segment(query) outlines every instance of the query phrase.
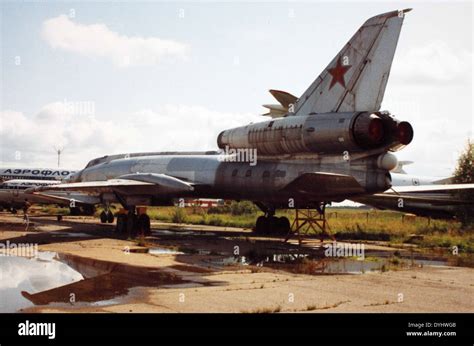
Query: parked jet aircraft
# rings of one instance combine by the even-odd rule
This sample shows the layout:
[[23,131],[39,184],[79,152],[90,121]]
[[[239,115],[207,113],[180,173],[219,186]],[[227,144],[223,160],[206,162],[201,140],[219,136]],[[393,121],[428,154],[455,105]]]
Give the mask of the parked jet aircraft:
[[437,177],[426,177],[401,173],[392,173],[392,188],[382,193],[378,193],[371,195],[353,197],[354,201],[372,206],[379,209],[387,209],[435,218],[452,218],[456,216],[456,210],[458,205],[466,205],[472,202],[460,199],[456,194],[457,191],[469,189],[474,191],[474,184],[452,184],[452,177],[439,178]]
[[[61,183],[56,180],[40,180],[18,179],[12,179],[0,183],[0,210],[7,209],[16,214],[18,208],[23,208],[27,202],[31,204],[53,204],[68,207],[72,215],[92,215],[95,210],[94,205],[101,203],[97,197],[87,195],[79,192],[67,191],[53,191],[39,195],[25,193],[26,190],[37,187],[49,187]],[[104,222],[113,222],[113,215],[111,214]]]
[[76,171],[68,169],[52,168],[32,168],[8,167],[6,168],[0,168],[0,181],[3,181],[17,179],[40,180],[49,180],[56,181],[65,179]]
[[[24,194],[28,188],[49,186],[59,184],[61,180],[67,179],[71,174],[75,173],[75,170],[54,168],[16,168],[0,168],[0,209],[7,209],[14,213],[20,208],[24,206],[27,201],[31,204],[54,204],[69,207],[72,215],[84,214],[89,215],[94,213],[94,205],[100,202],[97,198],[74,192],[53,192],[49,194],[38,195]],[[109,215],[107,219],[112,223],[113,215]]]
[[[342,200],[368,194],[381,193],[391,187],[390,170],[397,165],[396,157],[390,153],[401,149],[412,141],[413,129],[408,122],[398,120],[388,112],[381,112],[380,108],[401,28],[407,9],[380,14],[366,21],[302,95],[297,99],[281,92],[272,92],[283,107],[268,106],[273,119],[223,131],[217,138],[218,147],[225,152],[177,153],[144,153],[107,156],[93,160],[82,170],[74,174],[67,183],[36,189],[37,193],[49,190],[77,191],[98,197],[105,206],[118,201],[129,213],[117,216],[117,232],[147,231],[150,227],[149,217],[145,214],[138,215],[136,206],[167,205],[176,197],[216,198],[254,201],[266,215],[257,218],[256,232],[274,229],[289,231],[289,219],[274,217],[277,208],[315,208],[323,214],[325,202]],[[247,159],[257,154],[258,162]]]

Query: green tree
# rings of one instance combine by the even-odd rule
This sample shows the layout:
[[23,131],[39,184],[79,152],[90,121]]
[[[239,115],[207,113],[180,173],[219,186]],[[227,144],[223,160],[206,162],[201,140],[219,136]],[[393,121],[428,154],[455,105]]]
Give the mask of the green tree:
[[[458,184],[474,183],[474,143],[468,140],[465,150],[459,157],[457,166],[454,175],[454,182]],[[458,197],[464,200],[470,201],[472,204],[461,205],[457,209],[457,217],[464,225],[473,224],[474,222],[474,190],[466,190],[458,192]]]

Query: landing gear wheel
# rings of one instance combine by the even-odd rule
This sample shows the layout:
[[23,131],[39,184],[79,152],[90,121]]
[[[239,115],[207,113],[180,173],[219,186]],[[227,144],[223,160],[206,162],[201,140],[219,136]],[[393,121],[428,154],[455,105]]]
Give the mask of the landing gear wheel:
[[140,214],[138,217],[138,223],[139,233],[144,235],[146,236],[151,234],[150,218],[149,217],[147,214]]
[[109,223],[113,223],[114,221],[114,217],[113,213],[109,210],[106,214],[106,222]]
[[127,216],[126,227],[126,231],[127,235],[133,238],[136,236],[138,223],[138,219],[136,214],[130,212]]
[[286,217],[282,217],[278,218],[278,224],[279,234],[284,235],[288,234],[290,232],[291,226],[288,218]]
[[267,228],[266,233],[269,234],[278,234],[279,232],[279,220],[277,217],[273,216],[267,218]]
[[116,230],[117,233],[124,233],[126,228],[127,220],[127,216],[123,214],[119,214],[117,217]]
[[11,213],[13,214],[17,214],[17,210],[15,208],[11,208]]
[[106,223],[107,221],[107,213],[104,211],[103,210],[100,214],[100,219],[101,223]]
[[264,216],[259,216],[256,221],[255,233],[260,235],[265,233],[265,231],[267,227],[267,218]]

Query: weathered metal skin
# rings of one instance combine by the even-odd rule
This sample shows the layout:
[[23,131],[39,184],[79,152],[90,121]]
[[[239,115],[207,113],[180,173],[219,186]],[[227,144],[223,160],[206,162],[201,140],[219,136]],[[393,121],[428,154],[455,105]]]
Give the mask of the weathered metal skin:
[[[90,162],[85,169],[72,177],[70,181],[83,183],[67,185],[64,189],[83,189],[100,195],[103,201],[118,201],[131,207],[139,205],[158,205],[169,202],[173,198],[189,196],[249,200],[269,205],[274,208],[287,208],[291,198],[297,207],[310,207],[320,202],[338,201],[358,195],[385,191],[391,186],[389,170],[397,165],[397,160],[388,152],[399,150],[413,140],[413,129],[409,123],[401,122],[384,112],[379,112],[404,17],[409,9],[380,14],[367,20],[301,96],[297,99],[293,95],[279,91],[272,92],[283,107],[270,107],[270,115],[282,117],[259,123],[225,130],[217,137],[218,147],[225,150],[225,155],[210,153],[179,154],[175,153],[142,153],[98,158]],[[182,191],[171,193],[158,183],[150,184],[142,180],[155,178],[166,182],[173,178],[181,181]],[[230,151],[246,150],[257,154],[257,162],[234,160],[238,155]],[[126,176],[116,181],[111,180]]]
[[[403,146],[397,132],[399,121],[384,113],[352,112],[338,113],[312,114],[305,116],[291,116],[235,128],[221,132],[217,140],[219,148],[223,149],[230,148],[234,149],[255,148],[260,155],[273,155],[303,153],[342,153],[343,151],[358,152],[369,149],[378,148],[387,148],[391,150],[398,150]],[[405,139],[403,145],[409,144],[414,135],[411,130],[411,137]]]
[[[222,155],[154,155],[135,158],[127,158],[119,159],[89,167],[79,172],[75,177],[75,181],[96,181],[112,179],[128,174],[143,172],[165,174],[195,184],[195,190],[180,195],[180,197],[203,197],[261,201],[276,206],[286,207],[290,198],[302,206],[308,206],[321,200],[343,200],[348,196],[327,196],[319,194],[316,186],[313,194],[284,191],[284,187],[306,172],[324,172],[353,175],[368,193],[384,191],[391,186],[388,172],[377,167],[377,155],[349,160],[342,155],[336,155],[299,159],[278,159],[278,158],[259,160],[255,166],[251,166],[248,162],[228,162],[233,158]],[[166,205],[170,203],[170,199],[177,198],[176,194],[168,194],[156,193],[157,197],[153,197],[154,186],[143,186],[135,188],[134,197],[126,197],[128,202],[133,205]],[[118,202],[114,194],[107,193],[102,196],[104,202]],[[120,187],[116,190],[120,194]]]

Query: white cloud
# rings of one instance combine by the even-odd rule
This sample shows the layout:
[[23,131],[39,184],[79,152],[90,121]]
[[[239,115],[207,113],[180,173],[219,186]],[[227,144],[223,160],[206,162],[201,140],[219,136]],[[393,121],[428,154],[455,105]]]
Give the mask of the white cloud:
[[391,78],[396,82],[419,84],[427,84],[443,82],[444,83],[462,83],[471,80],[472,66],[472,54],[465,49],[457,50],[444,41],[431,41],[424,45],[415,47],[408,50],[405,54],[395,58],[391,74]]
[[103,24],[96,24],[86,25],[73,22],[65,15],[61,15],[57,17],[49,19],[43,22],[41,34],[44,40],[53,48],[77,53],[89,57],[97,57],[110,59],[117,66],[122,67],[144,65],[155,65],[167,59],[178,58],[185,58],[189,47],[185,44],[177,41],[161,39],[156,37],[130,37],[116,33]]
[[65,155],[69,154],[69,163],[76,164],[83,161],[91,153],[103,150],[110,150],[124,142],[123,137],[130,139],[139,139],[139,133],[133,129],[123,128],[117,122],[99,120],[92,115],[83,115],[72,111],[62,102],[54,102],[44,106],[36,115],[28,116],[20,112],[8,110],[1,112],[0,135],[2,142],[0,153],[3,161],[14,162],[16,152],[20,153],[21,157],[16,163],[20,165],[30,163],[43,166],[50,166],[54,161],[52,155],[55,147],[65,147]]
[[[256,121],[267,120],[262,117],[251,113],[241,113],[223,112],[212,110],[202,106],[174,105],[165,105],[153,110],[148,109],[139,111],[132,115],[132,126],[138,128],[148,138],[152,138],[151,142],[154,146],[152,150],[169,150],[173,151],[178,150],[187,150],[191,151],[200,150],[215,150],[217,147],[216,140],[218,135],[222,130],[234,127],[245,125],[252,121]],[[145,150],[150,150],[149,147],[141,146]]]
[[[90,160],[103,155],[119,153],[129,153],[145,151],[196,151],[217,149],[216,139],[218,134],[224,129],[247,124],[252,121],[261,121],[263,117],[248,113],[221,112],[200,106],[174,105],[165,105],[153,110],[145,109],[130,114],[98,115],[85,115],[79,112],[80,108],[69,107],[66,102],[56,102],[45,105],[36,115],[28,116],[20,112],[6,110],[0,113],[0,136],[2,143],[0,147],[0,157],[4,163],[27,166],[54,166],[56,158],[53,147],[60,146],[65,148],[62,158],[62,167],[81,168]],[[21,152],[21,160],[15,161],[15,151]]]

